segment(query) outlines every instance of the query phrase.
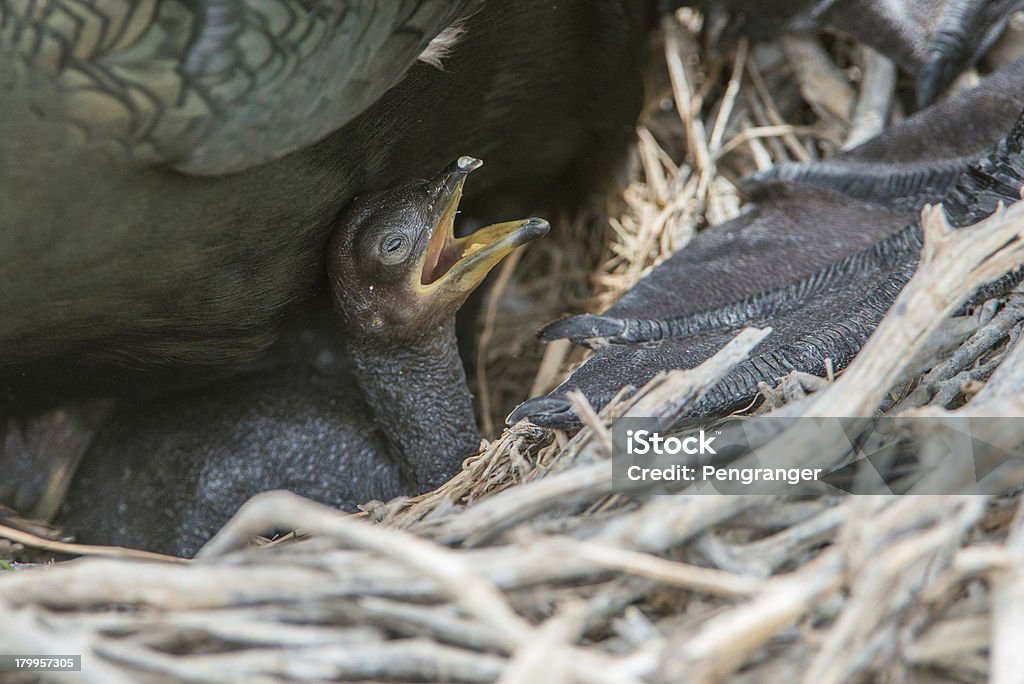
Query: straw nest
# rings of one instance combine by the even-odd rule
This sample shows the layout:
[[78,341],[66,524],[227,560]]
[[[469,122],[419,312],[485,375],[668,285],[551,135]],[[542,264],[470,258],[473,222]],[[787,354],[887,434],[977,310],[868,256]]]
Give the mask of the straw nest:
[[[587,426],[574,437],[521,424],[502,432],[441,489],[412,500],[367,503],[363,514],[351,517],[280,491],[255,497],[192,563],[150,559],[125,551],[68,547],[25,531],[6,530],[0,557],[16,555],[22,545],[101,556],[0,575],[0,652],[84,655],[83,673],[49,675],[55,681],[133,682],[424,681],[525,683],[735,681],[1019,681],[1024,668],[1024,514],[1016,496],[841,497],[713,496],[622,497],[610,493],[610,421],[617,416],[671,416],[691,402],[751,349],[765,332],[748,328],[703,366],[658,377],[642,390],[596,414],[581,398],[576,405]],[[562,225],[546,249],[538,245],[504,268],[485,312],[477,377],[485,435],[495,435],[507,408],[558,383],[583,356],[563,344],[539,348],[530,331],[568,308],[601,310],[698,230],[734,216],[741,203],[735,184],[742,174],[780,161],[814,159],[871,136],[897,117],[908,88],[885,58],[837,38],[789,38],[720,55],[699,45],[693,14],[667,19],[652,44],[648,102],[622,175],[627,183]],[[836,378],[792,376],[768,388],[759,411],[811,416],[868,415],[875,411],[932,416],[1024,416],[1024,346],[1017,344],[1024,318],[1024,296],[1013,294],[953,316],[978,286],[1024,262],[1024,202],[966,231],[950,231],[937,211],[925,212],[926,244],[919,271],[855,363]],[[269,527],[298,529],[300,540],[252,548],[250,536]]]

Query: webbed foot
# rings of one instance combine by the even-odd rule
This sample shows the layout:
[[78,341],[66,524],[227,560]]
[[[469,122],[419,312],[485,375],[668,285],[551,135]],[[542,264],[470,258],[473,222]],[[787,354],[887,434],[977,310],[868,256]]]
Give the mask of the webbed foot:
[[[662,263],[602,316],[582,315],[556,322],[543,330],[546,341],[562,337],[597,348],[597,353],[548,396],[526,401],[509,416],[510,422],[526,419],[543,426],[570,429],[580,425],[566,395],[578,389],[598,410],[625,387],[643,385],[660,371],[692,368],[716,353],[742,326],[772,327],[772,333],[741,363],[686,410],[693,415],[719,415],[741,408],[756,398],[759,382],[773,383],[793,370],[819,375],[844,368],[859,351],[914,273],[923,238],[916,210],[873,204],[839,193],[790,184],[729,222],[699,234],[688,246]],[[943,203],[950,225],[959,228],[972,225],[1003,204],[1018,201],[1024,182],[1024,119],[1022,115],[994,150],[970,166],[947,191],[932,199]],[[1020,281],[1024,272],[1012,273],[981,289],[986,297],[996,295]],[[832,251],[820,251],[823,243]]]
[[[730,326],[708,329],[691,336],[665,337],[656,344],[611,344],[602,347],[562,385],[547,396],[528,400],[509,415],[510,423],[524,419],[547,428],[574,429],[580,425],[566,394],[574,390],[582,392],[596,409],[600,409],[626,386],[640,387],[661,371],[692,368],[713,355],[745,325],[770,326],[773,332],[753,350],[752,356],[739,364],[687,411],[693,415],[721,415],[743,407],[755,398],[760,382],[772,383],[796,369],[821,376],[828,368],[841,369],[853,359],[913,273],[920,247],[920,235],[913,225],[862,253],[853,254],[808,279],[829,285],[815,296],[793,297],[791,292],[811,290],[804,285],[796,288],[787,286],[760,296],[765,299],[789,297],[791,306],[777,309],[773,315],[753,317]],[[672,321],[660,321],[663,331],[672,328]]]

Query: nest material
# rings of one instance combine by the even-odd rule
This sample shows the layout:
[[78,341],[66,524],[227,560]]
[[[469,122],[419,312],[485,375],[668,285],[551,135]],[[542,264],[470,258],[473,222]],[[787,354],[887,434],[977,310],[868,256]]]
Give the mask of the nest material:
[[[748,329],[700,368],[661,375],[636,394],[596,412],[577,399],[586,427],[573,437],[521,425],[507,430],[441,489],[416,499],[368,505],[363,516],[349,516],[281,492],[253,499],[192,564],[98,557],[0,576],[0,651],[84,655],[83,673],[47,675],[55,681],[430,681],[514,683],[736,681],[1019,681],[1024,668],[1024,514],[1016,496],[845,497],[717,496],[624,497],[611,494],[610,421],[618,416],[671,416],[691,402],[747,354],[766,332]],[[512,356],[535,347],[521,332],[528,317],[515,303],[525,296],[542,300],[542,317],[564,309],[566,300],[599,311],[704,226],[730,218],[740,205],[734,181],[743,173],[781,161],[817,158],[879,131],[902,91],[891,62],[853,44],[790,38],[718,57],[699,47],[689,14],[666,22],[649,76],[651,97],[631,156],[629,185],[609,203],[607,241],[586,302],[586,258],[577,251],[542,283],[505,272],[486,322],[480,365],[492,412],[554,385],[581,356],[560,345],[513,363]],[[985,304],[968,316],[952,316],[978,286],[1024,262],[1024,202],[966,231],[950,231],[937,211],[925,213],[926,244],[918,272],[854,364],[837,378],[789,377],[766,393],[761,410],[807,416],[867,415],[878,409],[930,416],[1023,416],[1024,346],[1019,344],[1024,298],[1017,294]],[[297,529],[310,539],[245,550],[250,535],[272,527]],[[533,273],[556,257],[535,247],[519,264],[519,273]],[[570,241],[593,229],[595,211],[576,220]]]

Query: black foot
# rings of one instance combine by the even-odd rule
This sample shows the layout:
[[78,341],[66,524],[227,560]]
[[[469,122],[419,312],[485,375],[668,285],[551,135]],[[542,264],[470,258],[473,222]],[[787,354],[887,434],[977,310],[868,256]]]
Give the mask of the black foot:
[[[574,428],[579,424],[565,395],[579,389],[597,409],[603,406],[625,386],[641,386],[660,371],[693,367],[710,357],[744,326],[769,326],[774,330],[754,351],[688,411],[695,415],[723,415],[753,401],[760,382],[773,383],[793,370],[822,375],[828,366],[839,371],[853,359],[912,275],[920,252],[921,232],[916,211],[867,203],[840,193],[786,185],[733,221],[700,234],[691,244],[662,264],[602,316],[583,316],[562,320],[545,329],[544,338],[566,337],[598,348],[597,354],[547,397],[527,401],[510,415],[510,422],[525,419],[547,427]],[[1024,181],[1024,115],[994,150],[960,175],[951,189],[932,200],[944,203],[951,226],[967,227],[993,212],[999,204],[1018,201]],[[1004,291],[1021,279],[1021,274],[1010,274],[984,290],[986,297]]]
[[566,396],[570,391],[580,390],[597,410],[604,406],[622,387],[643,385],[661,371],[694,367],[718,351],[744,325],[772,326],[773,331],[746,359],[688,410],[692,415],[723,415],[749,404],[758,393],[758,382],[774,382],[795,369],[823,376],[828,366],[839,370],[847,365],[870,335],[913,272],[920,246],[920,235],[913,225],[866,251],[849,257],[827,270],[829,287],[815,296],[793,301],[793,306],[769,319],[757,318],[732,327],[709,330],[691,337],[665,338],[656,345],[613,345],[604,347],[549,396],[526,401],[509,416],[510,423],[523,419],[545,427],[573,430],[580,425]]

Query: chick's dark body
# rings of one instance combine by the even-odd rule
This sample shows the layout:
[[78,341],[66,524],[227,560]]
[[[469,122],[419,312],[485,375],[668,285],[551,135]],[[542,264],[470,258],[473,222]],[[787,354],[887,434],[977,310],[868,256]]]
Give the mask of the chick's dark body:
[[238,173],[200,178],[167,168],[132,165],[110,145],[47,145],[39,127],[24,134],[13,127],[28,105],[14,97],[0,105],[4,160],[0,162],[0,280],[0,377],[14,384],[27,377],[35,388],[49,379],[66,391],[75,381],[122,380],[125,369],[236,364],[250,359],[270,345],[289,306],[322,286],[329,222],[352,197],[364,191],[386,187],[400,177],[430,175],[441,162],[465,152],[488,160],[472,188],[468,209],[486,220],[494,209],[526,211],[541,202],[567,201],[586,182],[576,172],[595,167],[594,155],[628,135],[640,99],[634,72],[648,18],[645,3],[580,1],[489,3],[468,19],[463,37],[439,69],[420,63],[363,114],[314,145]]
[[[324,373],[322,369],[291,369],[288,373],[252,374],[185,396],[172,395],[137,407],[124,406],[111,419],[83,463],[67,502],[63,523],[84,542],[110,543],[190,556],[254,494],[273,488],[289,489],[349,511],[372,499],[387,500],[404,492],[397,464],[388,460],[383,438],[374,428],[368,407],[351,392],[355,380],[347,372]],[[326,464],[345,464],[334,470]]]

